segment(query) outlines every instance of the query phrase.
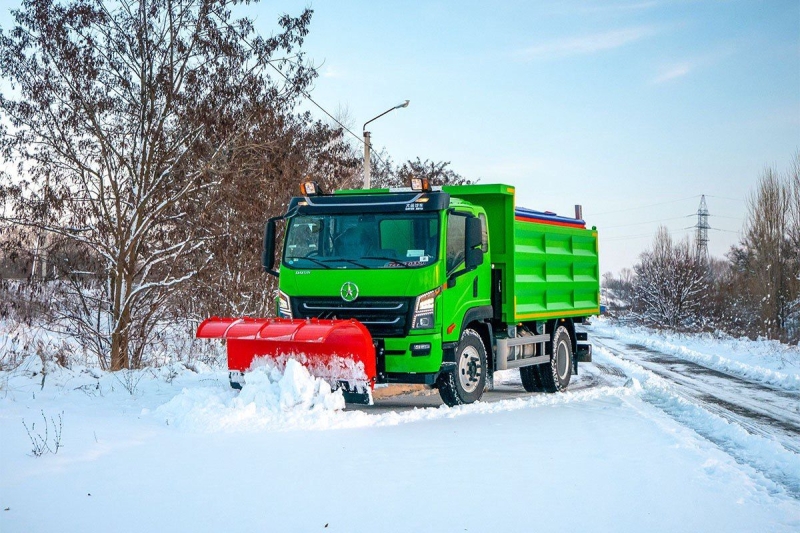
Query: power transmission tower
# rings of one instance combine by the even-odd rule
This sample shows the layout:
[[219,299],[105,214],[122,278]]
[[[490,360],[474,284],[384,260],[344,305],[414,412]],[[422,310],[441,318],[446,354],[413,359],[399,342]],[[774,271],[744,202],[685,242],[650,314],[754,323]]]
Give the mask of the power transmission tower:
[[697,213],[696,238],[697,256],[701,261],[706,262],[708,258],[708,231],[710,228],[708,221],[709,214],[704,194],[702,195],[700,204]]

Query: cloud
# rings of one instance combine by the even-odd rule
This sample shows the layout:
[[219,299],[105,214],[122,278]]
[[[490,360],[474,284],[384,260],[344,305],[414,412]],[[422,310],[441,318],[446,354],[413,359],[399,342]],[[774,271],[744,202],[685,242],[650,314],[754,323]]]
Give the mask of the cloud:
[[660,84],[672,80],[683,77],[689,74],[696,66],[689,62],[685,62],[677,64],[662,69],[659,75],[656,76],[653,80],[653,84]]
[[641,1],[643,2],[625,3],[620,3],[604,5],[600,5],[584,6],[580,9],[582,13],[594,13],[611,12],[644,10],[654,8],[659,6],[661,2],[653,1]]
[[322,77],[327,78],[339,78],[343,77],[343,73],[342,72],[331,67],[326,67],[324,71],[321,73]]
[[525,48],[519,52],[519,56],[526,60],[536,60],[562,58],[571,56],[592,54],[621,47],[654,35],[658,32],[654,27],[646,26],[641,26],[576,37],[555,40]]
[[735,52],[735,48],[730,46],[726,46],[699,56],[665,65],[661,67],[657,74],[650,82],[657,85],[688,76],[697,69],[708,67],[730,56]]

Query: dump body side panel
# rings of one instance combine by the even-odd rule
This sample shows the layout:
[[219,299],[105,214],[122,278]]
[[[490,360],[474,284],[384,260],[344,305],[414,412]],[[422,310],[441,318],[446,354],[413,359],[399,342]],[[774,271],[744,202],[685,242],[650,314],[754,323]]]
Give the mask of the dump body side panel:
[[514,272],[513,285],[507,291],[515,296],[515,321],[525,321],[599,314],[599,268],[597,230],[585,229],[518,219],[514,223]]

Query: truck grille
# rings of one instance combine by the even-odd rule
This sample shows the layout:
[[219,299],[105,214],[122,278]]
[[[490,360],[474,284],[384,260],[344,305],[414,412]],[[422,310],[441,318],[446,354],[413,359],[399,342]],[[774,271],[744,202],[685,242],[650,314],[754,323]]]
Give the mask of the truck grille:
[[392,337],[401,337],[407,335],[411,317],[413,299],[403,298],[360,298],[353,302],[344,302],[341,298],[307,297],[291,297],[293,316],[299,318],[347,319],[352,318],[357,319],[365,325],[373,337],[379,338]]

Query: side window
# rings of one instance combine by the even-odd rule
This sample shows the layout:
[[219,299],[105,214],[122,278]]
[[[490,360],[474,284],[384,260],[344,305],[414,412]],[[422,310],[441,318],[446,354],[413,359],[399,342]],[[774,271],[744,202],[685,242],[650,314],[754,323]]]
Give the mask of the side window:
[[487,222],[485,214],[482,213],[478,215],[481,222],[482,234],[482,240],[481,249],[484,253],[488,253],[488,231]]
[[464,261],[465,237],[466,217],[451,214],[448,218],[447,237],[446,266],[447,273],[453,271],[460,263]]

